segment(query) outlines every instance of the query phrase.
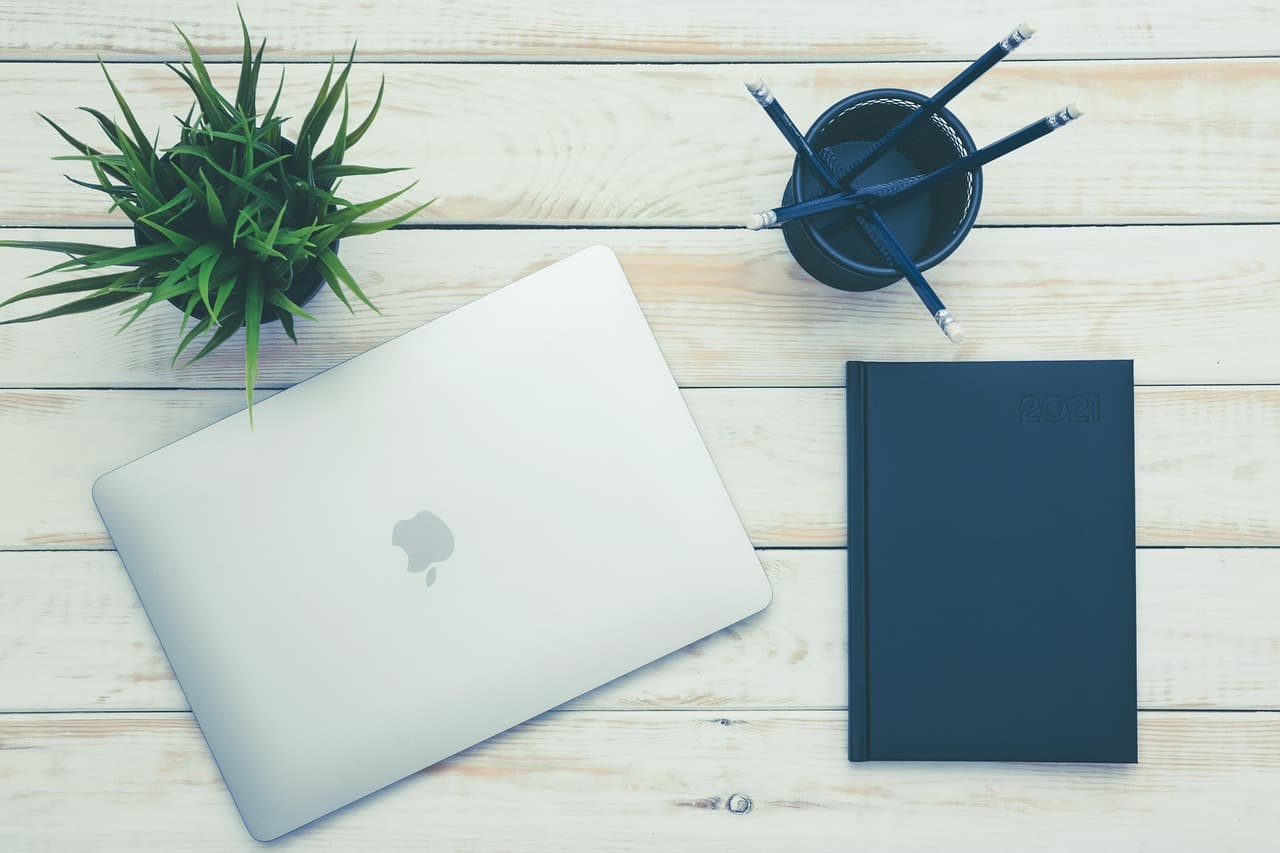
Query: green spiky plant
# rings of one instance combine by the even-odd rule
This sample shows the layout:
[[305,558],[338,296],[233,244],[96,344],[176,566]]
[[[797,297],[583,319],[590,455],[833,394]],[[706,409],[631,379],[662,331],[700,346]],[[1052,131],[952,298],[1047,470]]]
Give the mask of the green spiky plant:
[[[265,41],[255,53],[242,15],[243,54],[235,100],[228,100],[215,87],[197,49],[178,27],[190,55],[190,66],[168,65],[194,93],[195,103],[180,124],[179,143],[162,151],[145,133],[102,62],[102,69],[124,121],[124,128],[98,110],[86,107],[115,149],[106,152],[84,144],[46,116],[40,115],[79,154],[56,158],[88,162],[97,183],[68,179],[105,194],[133,222],[137,245],[124,248],[70,242],[0,241],[0,245],[65,253],[69,258],[36,274],[95,273],[27,290],[0,302],[0,308],[31,298],[68,294],[84,294],[58,307],[0,322],[21,323],[124,305],[122,331],[154,304],[170,301],[184,312],[172,365],[200,336],[209,335],[186,363],[199,360],[245,327],[246,400],[252,414],[261,324],[278,320],[295,344],[294,317],[314,320],[300,305],[322,278],[350,311],[349,294],[378,311],[336,254],[338,240],[381,232],[411,217],[427,204],[390,219],[366,222],[361,218],[394,200],[414,185],[370,201],[356,204],[338,195],[338,182],[345,176],[380,174],[400,170],[348,164],[344,156],[368,131],[382,102],[385,77],[368,117],[351,129],[347,85],[355,49],[334,79],[335,62],[291,141],[283,133],[287,118],[276,114],[284,76],[268,109],[259,115],[255,98]],[[320,149],[321,135],[341,102],[341,117],[331,142]]]

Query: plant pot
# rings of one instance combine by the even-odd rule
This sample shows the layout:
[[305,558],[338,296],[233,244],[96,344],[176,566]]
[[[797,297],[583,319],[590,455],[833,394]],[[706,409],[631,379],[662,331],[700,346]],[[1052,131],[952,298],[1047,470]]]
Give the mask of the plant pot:
[[[885,287],[902,278],[865,235],[850,210],[843,209],[791,221],[782,226],[787,246],[802,268],[820,282],[848,291],[869,291]],[[971,230],[982,198],[982,179],[980,169],[941,181],[930,190],[901,203],[885,202],[879,209],[890,230],[922,270],[935,266],[956,250]],[[928,98],[920,93],[895,89],[879,89],[854,94],[836,103],[818,118],[806,135],[813,148],[842,163],[852,163],[858,156]],[[941,109],[928,122],[912,128],[890,151],[856,177],[852,189],[933,171],[976,150],[971,135],[949,110]],[[829,190],[798,158],[781,203],[787,205],[828,194]]]
[[[299,271],[295,271],[294,280],[285,291],[285,295],[297,305],[304,306],[311,301],[325,284],[323,273],[319,265],[313,261]],[[279,321],[272,306],[264,302],[260,321],[265,324]],[[192,311],[192,317],[198,320],[204,319],[208,314],[203,302],[198,301]],[[145,245],[151,242],[135,223],[133,230],[136,245]],[[288,139],[280,139],[279,152],[287,154],[295,150],[295,143]],[[186,310],[187,296],[179,296],[167,300],[182,312]],[[329,247],[336,255],[339,250],[339,241],[334,241]],[[166,152],[161,160],[168,160],[172,154]]]
[[[304,306],[314,298],[326,283],[319,264],[312,262],[295,274],[293,282],[285,291],[286,296],[299,306]],[[264,303],[260,321],[265,324],[279,321],[270,304]],[[192,317],[198,320],[205,318],[208,313],[202,301],[198,301],[192,311]],[[180,311],[185,311],[188,296],[170,297],[169,302]],[[135,225],[133,231],[136,245],[148,245],[151,241]],[[336,255],[339,250],[339,242],[335,241],[329,247]]]

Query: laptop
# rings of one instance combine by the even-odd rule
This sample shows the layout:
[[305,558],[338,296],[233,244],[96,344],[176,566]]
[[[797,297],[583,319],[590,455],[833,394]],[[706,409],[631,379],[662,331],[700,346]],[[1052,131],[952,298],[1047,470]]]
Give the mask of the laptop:
[[771,597],[770,585],[616,258],[606,247],[578,253],[256,405],[253,429],[243,411],[103,476],[93,486],[94,499],[251,836],[265,842],[281,835],[765,608]]

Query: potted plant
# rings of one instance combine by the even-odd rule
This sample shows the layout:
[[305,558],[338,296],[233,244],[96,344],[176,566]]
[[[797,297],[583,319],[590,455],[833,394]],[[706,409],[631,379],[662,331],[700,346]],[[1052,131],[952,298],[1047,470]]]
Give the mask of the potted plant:
[[[36,297],[77,294],[75,300],[37,313],[0,321],[0,326],[122,306],[125,329],[150,306],[168,301],[184,312],[172,364],[196,341],[207,335],[188,362],[199,360],[244,327],[246,397],[251,417],[261,326],[278,321],[295,342],[294,318],[315,319],[302,308],[325,282],[350,310],[353,298],[378,311],[337,255],[339,240],[384,231],[424,209],[424,204],[391,219],[368,221],[363,218],[413,187],[357,204],[338,195],[343,177],[399,171],[345,163],[347,152],[366,135],[382,103],[385,77],[369,115],[353,128],[350,123],[347,84],[355,49],[335,78],[333,61],[309,111],[289,137],[284,130],[288,118],[277,113],[284,75],[267,110],[259,112],[256,94],[265,41],[255,53],[242,15],[243,51],[238,84],[233,100],[217,91],[195,46],[178,27],[190,55],[190,66],[169,66],[193,92],[196,101],[181,124],[177,143],[162,151],[150,140],[102,63],[102,68],[123,120],[123,126],[96,109],[86,107],[112,146],[102,151],[80,141],[46,116],[40,115],[78,154],[60,158],[87,161],[97,182],[70,180],[106,195],[133,223],[135,246],[113,247],[72,242],[0,241],[0,245],[64,253],[69,258],[37,274],[93,273],[30,289],[0,302],[0,308]],[[335,114],[341,115],[331,140],[321,144],[325,128]]]

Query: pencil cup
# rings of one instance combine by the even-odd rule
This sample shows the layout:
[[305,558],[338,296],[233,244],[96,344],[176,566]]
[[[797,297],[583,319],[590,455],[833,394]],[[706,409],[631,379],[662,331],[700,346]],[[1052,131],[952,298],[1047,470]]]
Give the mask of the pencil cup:
[[[790,221],[781,226],[790,251],[803,269],[816,279],[835,288],[852,291],[868,291],[886,287],[901,278],[854,219],[852,209],[842,209]],[[980,170],[956,175],[901,203],[887,202],[878,209],[895,236],[922,270],[938,264],[954,252],[971,230],[981,201],[982,181]],[[926,95],[899,89],[878,89],[851,95],[829,108],[805,135],[809,142],[838,176],[842,176],[866,149],[901,121],[906,114],[928,99]],[[933,117],[913,128],[888,152],[855,178],[851,190],[933,171],[976,150],[970,134],[949,110],[941,109]],[[784,206],[829,194],[831,190],[798,159],[781,201]]]

